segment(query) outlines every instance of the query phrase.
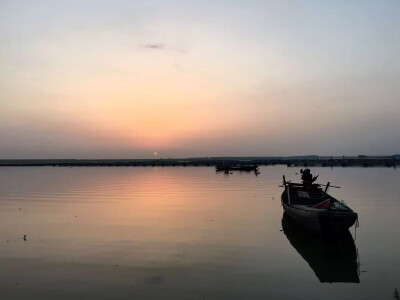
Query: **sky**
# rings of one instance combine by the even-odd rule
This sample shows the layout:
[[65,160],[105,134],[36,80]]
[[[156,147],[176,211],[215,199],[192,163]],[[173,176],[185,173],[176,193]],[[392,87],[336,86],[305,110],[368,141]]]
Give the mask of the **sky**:
[[0,159],[19,158],[153,158],[156,151],[159,157],[233,156],[394,154],[400,151],[400,0],[325,1],[209,0],[194,1],[162,0],[130,1],[119,0],[39,1],[0,0]]

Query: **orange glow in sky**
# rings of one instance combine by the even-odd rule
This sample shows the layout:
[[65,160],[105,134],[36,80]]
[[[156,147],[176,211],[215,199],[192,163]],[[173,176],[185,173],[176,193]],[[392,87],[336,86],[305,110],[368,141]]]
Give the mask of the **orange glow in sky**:
[[293,2],[291,9],[279,1],[256,1],[230,4],[228,10],[225,1],[209,1],[193,2],[169,1],[167,6],[160,1],[140,2],[130,1],[100,2],[87,0],[71,3],[40,1],[36,4],[5,1],[0,4],[0,41],[2,48],[0,63],[0,158],[152,158],[156,149],[166,157],[249,155],[354,154],[395,154],[400,146],[398,114],[400,110],[399,93],[400,67],[398,57],[400,50],[400,2],[370,6],[360,1],[370,18],[348,3],[314,3],[312,10]]

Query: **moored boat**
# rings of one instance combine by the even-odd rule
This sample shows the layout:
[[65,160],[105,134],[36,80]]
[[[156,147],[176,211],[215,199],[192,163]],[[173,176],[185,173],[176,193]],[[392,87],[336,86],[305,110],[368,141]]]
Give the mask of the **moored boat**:
[[229,165],[218,165],[214,168],[216,168],[216,171],[257,171],[258,169],[258,165],[251,164],[239,165],[231,165],[227,164]]
[[282,193],[281,200],[284,211],[291,217],[308,225],[313,226],[313,225],[328,228],[332,228],[336,230],[345,230],[354,225],[358,218],[357,212],[355,212],[342,201],[340,201],[327,193],[330,186],[329,182],[323,191],[322,185],[310,183],[295,183],[287,182],[284,175],[283,177],[283,182],[284,192]]

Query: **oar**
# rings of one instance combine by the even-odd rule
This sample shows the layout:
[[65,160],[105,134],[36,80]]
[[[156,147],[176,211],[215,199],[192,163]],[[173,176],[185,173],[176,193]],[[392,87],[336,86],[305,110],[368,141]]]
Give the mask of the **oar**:
[[337,186],[331,186],[329,181],[327,184],[327,185],[320,184],[320,186],[325,186],[326,187],[324,192],[327,193],[329,188],[331,187],[335,188],[341,188]]
[[338,186],[329,185],[328,183],[328,185],[320,184],[318,185],[325,186],[336,188],[342,188]]

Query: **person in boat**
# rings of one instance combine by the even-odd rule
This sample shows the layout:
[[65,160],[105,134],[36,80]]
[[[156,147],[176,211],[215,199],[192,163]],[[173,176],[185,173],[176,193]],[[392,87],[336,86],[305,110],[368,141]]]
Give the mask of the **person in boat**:
[[302,175],[301,177],[304,189],[305,188],[312,188],[313,184],[317,179],[319,175],[318,175],[314,177],[313,176],[311,173],[310,169],[306,168],[308,169],[302,170],[300,170],[300,172]]

